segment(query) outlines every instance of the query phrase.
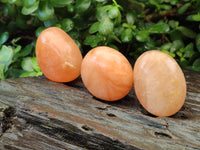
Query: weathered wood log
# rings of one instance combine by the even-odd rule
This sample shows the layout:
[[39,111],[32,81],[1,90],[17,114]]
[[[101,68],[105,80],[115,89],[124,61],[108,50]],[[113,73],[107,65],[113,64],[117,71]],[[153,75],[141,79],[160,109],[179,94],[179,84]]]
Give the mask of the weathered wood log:
[[105,102],[97,99],[90,95],[83,85],[80,78],[70,83],[64,84],[52,82],[43,77],[24,78],[16,79],[8,79],[0,82],[0,149],[6,149],[13,150],[18,149],[47,150],[61,150],[70,149],[74,150],[89,149],[106,149],[113,150],[142,149],[154,150],[157,149],[200,149],[200,73],[184,70],[187,83],[187,95],[185,103],[181,110],[173,116],[169,117],[155,117],[144,110],[137,100],[133,89],[126,97],[119,101],[113,102]]

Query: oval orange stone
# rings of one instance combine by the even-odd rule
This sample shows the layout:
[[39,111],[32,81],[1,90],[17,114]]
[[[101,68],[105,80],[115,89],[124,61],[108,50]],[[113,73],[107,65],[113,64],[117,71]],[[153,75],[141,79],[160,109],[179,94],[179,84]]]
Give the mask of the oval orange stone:
[[127,95],[132,87],[133,81],[133,72],[132,67],[126,57],[118,51],[109,47],[105,46],[101,46],[93,49],[89,51],[85,57],[84,57],[81,68],[81,75],[83,82],[85,86],[89,91],[93,95],[98,98],[104,100],[109,101],[113,101],[118,100],[122,98]]
[[149,112],[157,116],[170,116],[178,112],[183,105],[185,100],[186,94],[186,81],[183,73],[181,69],[177,63],[172,57],[165,53],[157,50],[152,50],[144,53],[136,60],[134,67],[134,86],[136,95],[139,101],[144,108]]
[[65,32],[61,29],[57,27],[50,27],[42,31],[37,40],[36,45],[36,57],[41,70],[48,79],[58,82],[67,82],[71,81],[75,79],[79,76],[81,71],[82,55],[79,49],[79,48],[72,38]]

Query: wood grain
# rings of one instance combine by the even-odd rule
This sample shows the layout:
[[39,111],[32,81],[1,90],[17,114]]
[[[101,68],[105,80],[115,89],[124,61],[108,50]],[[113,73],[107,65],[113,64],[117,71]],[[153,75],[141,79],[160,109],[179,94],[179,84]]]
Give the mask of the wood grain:
[[145,111],[139,103],[134,93],[134,88],[124,99],[114,102],[104,102],[93,97],[85,88],[80,78],[70,83],[64,84],[52,82],[43,77],[39,77],[12,79],[8,79],[0,82],[0,149],[39,150],[66,150],[70,149],[74,150],[91,149],[119,150],[146,149],[150,150],[161,149],[200,149],[200,73],[184,70],[187,83],[187,95],[185,103],[181,110],[173,116],[169,117],[156,117]]

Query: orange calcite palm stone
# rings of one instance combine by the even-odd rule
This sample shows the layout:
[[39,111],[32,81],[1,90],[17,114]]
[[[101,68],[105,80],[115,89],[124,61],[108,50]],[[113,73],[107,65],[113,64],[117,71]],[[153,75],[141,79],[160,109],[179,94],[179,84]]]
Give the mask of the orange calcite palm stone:
[[60,82],[69,82],[75,79],[80,75],[82,59],[82,55],[79,49],[79,48],[72,38],[65,32],[61,29],[57,27],[50,27],[42,31],[37,40],[36,45],[36,57],[41,70],[47,78],[53,81]]
[[144,53],[137,59],[134,68],[134,86],[136,95],[142,106],[149,112],[157,116],[170,116],[178,112],[183,105],[185,100],[186,94],[186,83],[184,75],[181,69],[175,60],[169,55],[157,50],[152,50]]
[[133,72],[132,67],[126,57],[118,51],[109,47],[105,46],[99,46],[89,51],[85,57],[84,57],[81,68],[81,75],[83,82],[85,86],[89,91],[91,93],[96,97],[103,100],[109,101],[113,101],[118,100],[126,96],[132,87],[133,81]]

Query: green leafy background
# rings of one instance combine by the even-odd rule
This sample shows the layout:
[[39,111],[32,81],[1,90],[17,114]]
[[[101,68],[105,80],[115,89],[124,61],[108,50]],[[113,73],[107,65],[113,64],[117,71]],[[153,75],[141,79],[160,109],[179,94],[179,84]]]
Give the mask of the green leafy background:
[[200,71],[200,0],[194,0],[117,0],[119,1],[111,0],[0,0],[0,80],[8,78],[14,78],[30,76],[38,76],[42,74],[35,57],[35,42],[41,31],[48,27],[55,26],[59,27],[69,34],[75,41],[84,55],[92,48],[97,46],[104,45],[109,46],[118,50],[128,57],[135,61],[140,54],[146,51],[153,49],[160,50],[170,55],[179,63],[181,67],[197,71]]

